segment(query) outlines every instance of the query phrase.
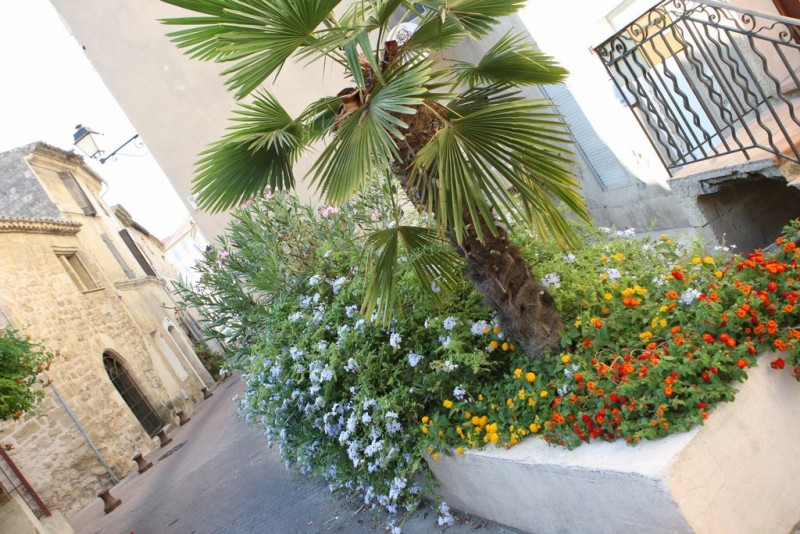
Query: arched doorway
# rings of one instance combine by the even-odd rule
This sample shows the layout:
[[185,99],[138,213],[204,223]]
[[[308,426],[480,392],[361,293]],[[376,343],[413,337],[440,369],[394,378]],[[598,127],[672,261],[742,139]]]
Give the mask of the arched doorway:
[[121,362],[110,353],[106,352],[103,355],[103,363],[106,371],[112,383],[148,434],[152,437],[163,427],[163,423],[158,416],[146,398],[142,393]]

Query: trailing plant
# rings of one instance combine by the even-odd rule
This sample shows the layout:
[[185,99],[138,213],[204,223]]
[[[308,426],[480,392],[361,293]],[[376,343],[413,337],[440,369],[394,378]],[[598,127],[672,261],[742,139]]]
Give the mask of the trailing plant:
[[[288,195],[271,193],[235,212],[229,238],[207,254],[198,288],[182,288],[183,299],[204,310],[210,335],[220,341],[246,378],[247,391],[239,401],[241,415],[264,431],[270,443],[277,443],[287,464],[327,478],[331,488],[353,493],[366,503],[395,513],[418,504],[420,477],[427,473],[426,456],[431,459],[487,445],[512,446],[532,433],[556,445],[575,447],[587,441],[623,439],[632,444],[702,425],[718,402],[730,401],[760,352],[778,351],[771,366],[798,374],[799,355],[797,245],[784,235],[772,257],[760,251],[741,257],[721,249],[708,256],[698,244],[675,241],[669,237],[636,239],[632,230],[620,232],[575,226],[585,245],[569,255],[520,231],[512,235],[528,261],[545,275],[538,281],[549,289],[566,321],[559,350],[532,361],[502,329],[473,286],[462,281],[450,293],[421,285],[412,254],[405,250],[394,274],[398,278],[397,311],[390,325],[359,314],[359,304],[370,287],[359,260],[371,235],[417,214],[393,203],[394,196],[373,188],[340,208],[327,207],[316,212]],[[794,222],[787,232],[796,236],[800,223]],[[447,247],[443,242],[430,242],[427,247]]]

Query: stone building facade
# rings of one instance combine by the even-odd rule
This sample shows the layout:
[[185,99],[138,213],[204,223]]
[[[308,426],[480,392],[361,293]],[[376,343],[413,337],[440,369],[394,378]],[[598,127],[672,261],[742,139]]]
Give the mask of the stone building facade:
[[[95,498],[99,492],[135,469],[132,457],[158,447],[157,431],[166,428],[167,432],[180,421],[175,413],[182,410],[188,415],[204,397],[202,390],[214,384],[199,360],[175,313],[176,307],[163,279],[169,272],[165,262],[160,268],[156,244],[145,246],[146,237],[131,220],[120,219],[103,201],[101,193],[105,184],[77,155],[39,142],[0,155],[0,317],[58,354],[47,373],[52,382],[42,406],[42,415],[2,425],[2,443],[13,445],[12,458],[49,506],[69,516]],[[99,454],[93,453],[88,440],[94,443]]]

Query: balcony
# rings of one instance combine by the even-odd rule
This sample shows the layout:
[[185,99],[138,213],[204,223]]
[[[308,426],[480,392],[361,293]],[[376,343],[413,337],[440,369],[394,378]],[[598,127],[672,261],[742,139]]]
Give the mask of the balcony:
[[768,157],[800,163],[800,111],[797,100],[800,95],[800,20],[751,11],[718,2],[694,0],[669,0],[659,4],[596,48],[618,90],[633,112],[671,175],[685,175],[693,163],[710,162],[692,169],[729,166],[743,161]]

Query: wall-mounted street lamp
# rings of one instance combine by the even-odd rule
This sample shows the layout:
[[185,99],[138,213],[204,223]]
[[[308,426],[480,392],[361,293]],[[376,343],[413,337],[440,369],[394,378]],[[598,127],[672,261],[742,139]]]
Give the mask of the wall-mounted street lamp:
[[104,152],[98,145],[95,136],[100,134],[90,128],[79,124],[76,129],[73,135],[73,139],[74,145],[78,148],[91,159],[97,159],[102,165],[109,159],[115,156],[119,151],[130,143],[140,137],[136,134],[126,141],[107,156],[101,157]]

